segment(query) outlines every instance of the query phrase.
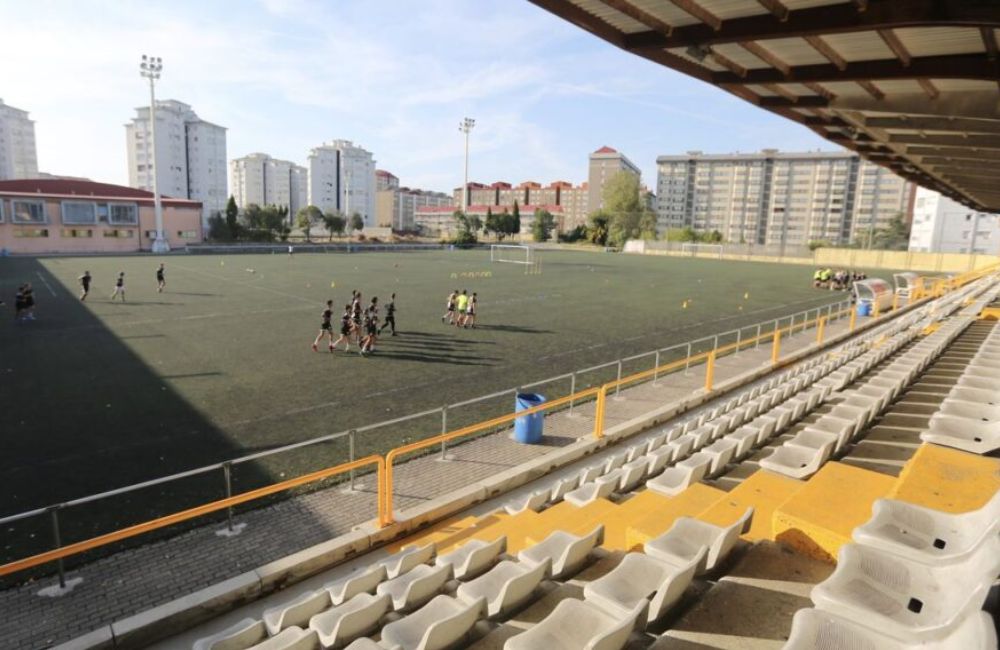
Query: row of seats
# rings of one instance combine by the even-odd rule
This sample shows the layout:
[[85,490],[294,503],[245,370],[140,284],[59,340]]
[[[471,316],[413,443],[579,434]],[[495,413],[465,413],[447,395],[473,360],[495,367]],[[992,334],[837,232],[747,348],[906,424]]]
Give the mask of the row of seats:
[[921,433],[922,440],[979,454],[986,454],[1000,449],[1000,328],[994,327],[992,332],[983,342],[979,350],[964,368],[955,385],[930,420],[927,430]]
[[841,547],[837,568],[829,578],[812,589],[811,599],[816,607],[797,611],[785,650],[873,650],[932,649],[993,650],[998,646],[993,619],[981,610],[993,582],[1000,573],[1000,490],[979,510],[954,515],[895,500],[876,500],[871,520],[852,531],[853,543]]

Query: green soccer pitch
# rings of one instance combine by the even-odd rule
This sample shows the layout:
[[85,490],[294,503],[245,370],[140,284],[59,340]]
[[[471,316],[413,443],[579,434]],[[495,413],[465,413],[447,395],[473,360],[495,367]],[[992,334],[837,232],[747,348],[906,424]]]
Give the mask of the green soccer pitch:
[[[0,258],[0,295],[6,303],[0,323],[0,396],[4,452],[0,457],[0,517],[455,402],[844,299],[844,293],[813,290],[809,267],[698,259],[545,251],[541,275],[525,275],[522,265],[490,263],[488,249],[397,253],[55,258]],[[396,291],[398,337],[383,337],[374,355],[311,350],[325,299],[335,300],[335,330],[352,288],[385,301]],[[223,496],[218,472],[203,479],[84,508],[95,533]],[[310,450],[239,467],[235,488],[242,490],[335,464],[346,456],[346,445]],[[404,441],[440,433],[438,416],[359,437],[357,454],[384,453]],[[462,331],[440,322],[451,289],[479,292],[479,327]],[[37,303],[35,322],[14,324],[13,314],[15,286],[32,281]],[[448,415],[451,429],[496,414],[472,405]],[[118,271],[126,273],[126,304],[108,301]],[[88,269],[94,278],[90,297],[81,304],[77,277]],[[160,261],[166,262],[166,292],[156,293],[155,270]]]

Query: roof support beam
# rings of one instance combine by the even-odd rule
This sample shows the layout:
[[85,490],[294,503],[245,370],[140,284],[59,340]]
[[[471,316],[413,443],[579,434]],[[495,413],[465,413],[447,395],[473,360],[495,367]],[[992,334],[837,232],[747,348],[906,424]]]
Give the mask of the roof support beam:
[[788,19],[789,9],[779,0],[757,0],[760,5],[772,13],[778,20],[783,22]]
[[810,36],[805,36],[804,40],[838,69],[842,71],[846,69],[847,63],[837,51],[818,35],[812,35]]
[[886,98],[884,94],[876,85],[869,81],[863,80],[859,80],[855,82],[875,99],[880,101]]
[[878,34],[888,47],[897,57],[904,67],[909,67],[912,56],[894,32],[890,29],[877,30]]
[[630,0],[601,0],[604,4],[641,23],[653,30],[668,36],[672,33],[673,27],[655,16],[633,4]]
[[823,108],[828,106],[830,102],[827,98],[819,96],[801,96],[797,100],[793,101],[780,97],[762,97],[759,104],[761,107],[768,108]]
[[905,146],[907,156],[926,157],[945,157],[959,160],[978,161],[991,161],[1000,162],[1000,151],[988,149],[978,149],[973,147],[965,148],[956,148],[925,146]]
[[990,135],[974,135],[970,136],[960,135],[940,135],[900,134],[890,134],[888,140],[889,144],[909,144],[925,146],[944,146],[965,147],[983,149],[1000,149],[1000,136]]
[[[790,11],[785,21],[775,21],[773,15],[767,14],[719,21],[717,28],[713,23],[676,27],[669,37],[653,30],[625,36],[626,49],[634,51],[772,39],[910,27],[955,26],[1000,27],[1000,15],[993,0],[964,0],[960,2],[942,2],[938,0],[870,0],[866,11],[859,12],[853,4],[843,3]],[[688,0],[670,0],[676,5],[688,11],[683,5],[696,5]],[[530,0],[544,8],[552,0]]]
[[707,10],[694,0],[668,0],[680,9],[693,16],[712,29],[718,31],[722,25],[722,21],[719,17]]
[[981,120],[962,118],[936,117],[868,117],[863,120],[866,127],[897,130],[958,132],[992,134],[1000,135],[1000,120]]
[[992,61],[996,61],[1000,56],[1000,51],[995,34],[994,29],[989,27],[980,27],[981,38],[987,53],[988,58]]
[[[912,58],[908,66],[895,59],[847,62],[841,67],[837,63],[808,65],[791,67],[757,44],[741,43],[740,45],[777,69],[752,69],[743,82],[747,83],[808,82],[843,82],[863,80],[927,79],[932,78],[985,80],[1000,80],[1000,63],[987,60],[981,55],[969,54]],[[719,84],[737,82],[722,71],[712,74],[712,82]],[[776,60],[780,67],[765,58]]]
[[840,95],[829,103],[831,109],[838,110],[870,112],[895,116],[901,115],[926,116],[946,116],[988,119],[1000,119],[996,89],[982,91],[942,91],[937,99],[931,100],[922,92],[917,91],[905,94],[895,93],[880,102],[861,95],[847,96]]
[[774,68],[785,77],[789,76],[790,66],[767,49],[757,43],[751,42],[740,42],[740,46],[761,60]]
[[995,170],[1000,174],[1000,157],[994,160],[966,159],[947,157],[939,157],[928,156],[924,157],[920,157],[919,163],[921,166],[934,167],[964,166],[971,167],[981,167],[985,169]]
[[929,79],[923,78],[918,78],[917,82],[925,92],[930,99],[935,99],[940,95],[939,91],[935,85]]

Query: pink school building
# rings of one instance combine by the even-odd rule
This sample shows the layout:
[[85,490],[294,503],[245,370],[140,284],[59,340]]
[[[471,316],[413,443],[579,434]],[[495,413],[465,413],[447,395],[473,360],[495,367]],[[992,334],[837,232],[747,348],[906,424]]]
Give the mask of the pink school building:
[[[71,253],[116,253],[150,250],[155,236],[155,213],[152,193],[135,188],[75,179],[24,179],[0,181],[0,249],[16,254]],[[188,244],[202,241],[202,203],[195,201],[162,197],[165,235],[172,249],[183,248]]]

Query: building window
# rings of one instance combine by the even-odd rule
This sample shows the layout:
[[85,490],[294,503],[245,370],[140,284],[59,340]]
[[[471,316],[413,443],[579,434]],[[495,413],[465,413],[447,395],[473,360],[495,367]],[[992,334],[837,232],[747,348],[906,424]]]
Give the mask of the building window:
[[115,225],[138,225],[138,212],[136,204],[109,204],[109,223]]
[[45,210],[45,205],[43,201],[14,200],[12,203],[12,223],[37,224],[43,224],[47,223],[47,218]]
[[61,205],[62,213],[62,223],[69,225],[88,225],[95,224],[97,215],[96,210],[96,204],[88,202],[83,202],[63,201]]
[[152,240],[155,240],[157,234],[155,230],[149,230],[145,231],[145,238]]
[[127,229],[112,229],[108,230],[104,230],[102,235],[106,238],[133,238],[135,235],[135,231]]
[[48,229],[15,229],[14,234],[15,238],[25,238],[48,237]]
[[0,223],[4,223],[4,203],[1,199],[0,202]]
[[183,230],[181,231],[177,231],[177,237],[185,239],[197,239],[198,235],[196,230]]
[[66,238],[89,238],[93,237],[93,230],[89,229],[63,229],[61,232],[61,237]]

